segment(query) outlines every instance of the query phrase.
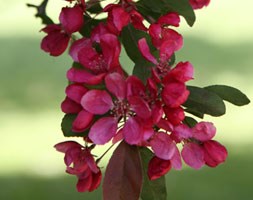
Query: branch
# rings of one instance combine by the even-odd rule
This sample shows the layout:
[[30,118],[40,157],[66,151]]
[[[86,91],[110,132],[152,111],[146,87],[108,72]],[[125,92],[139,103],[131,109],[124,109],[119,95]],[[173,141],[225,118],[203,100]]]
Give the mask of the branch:
[[46,8],[48,1],[49,0],[43,0],[43,1],[40,5],[36,6],[37,5],[27,3],[28,8],[29,7],[32,7],[36,9],[37,10],[37,14],[35,14],[35,17],[38,17],[42,19],[42,24],[48,25],[49,24],[53,24],[54,22],[47,16],[46,12]]

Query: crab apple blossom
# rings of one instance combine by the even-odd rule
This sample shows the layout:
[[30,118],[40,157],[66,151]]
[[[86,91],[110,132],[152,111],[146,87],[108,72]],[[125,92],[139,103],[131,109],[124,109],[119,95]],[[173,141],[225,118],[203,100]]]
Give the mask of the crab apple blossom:
[[224,162],[226,160],[228,153],[225,147],[218,142],[213,140],[210,140],[203,143],[204,152],[204,156],[205,164],[211,167],[215,167],[220,164]]
[[148,170],[148,176],[150,180],[154,180],[164,175],[170,171],[171,167],[171,162],[168,160],[164,160],[154,156],[150,161],[149,163]]
[[[173,79],[177,79],[178,81],[185,82],[192,79],[193,73],[193,66],[188,62],[183,63],[183,62],[178,63],[178,65],[172,70],[170,65],[169,64],[171,57],[178,48],[173,45],[166,46],[168,45],[167,43],[163,43],[159,51],[159,62],[151,53],[149,47],[145,38],[143,38],[138,41],[138,47],[143,57],[148,61],[154,64],[154,66],[152,69],[153,76],[157,82],[158,82],[162,81],[159,79],[164,78],[165,82],[168,82],[169,77],[176,77]],[[167,79],[163,77],[168,76]]]
[[69,85],[68,85],[65,91],[66,95],[66,96],[65,100],[61,103],[61,108],[64,113],[71,114],[77,114],[76,118],[75,119],[72,124],[72,130],[75,132],[82,132],[88,128],[93,120],[93,114],[90,113],[83,109],[81,105],[81,99],[84,94],[89,90],[81,84],[74,83]]
[[62,8],[59,18],[60,22],[59,26],[55,24],[46,26],[42,31],[48,34],[44,37],[41,43],[41,49],[42,49],[46,52],[50,53],[50,55],[54,56],[58,56],[62,54],[66,49],[71,38],[71,34],[78,31],[82,28],[84,22],[83,17],[83,12],[82,8],[78,5],[77,5],[72,8],[67,8],[69,7]]
[[[102,117],[92,125],[89,134],[90,139],[96,144],[104,144],[110,141],[117,133],[118,123],[123,120],[124,125],[122,131],[123,131],[123,135],[127,143],[132,144],[137,144],[143,141],[143,134],[146,134],[148,132],[142,126],[141,119],[148,119],[151,115],[151,110],[147,102],[138,95],[133,94],[137,91],[133,91],[130,89],[134,83],[131,77],[125,80],[123,76],[116,72],[114,73],[108,74],[105,78],[106,87],[110,93],[104,90],[90,90],[83,96],[81,100],[81,104],[85,110],[93,114],[100,115],[109,114],[106,116]],[[114,96],[112,99],[112,95]]]
[[86,147],[84,147],[76,142],[72,141],[69,141],[65,142],[59,143],[54,146],[56,150],[65,154],[64,161],[66,165],[66,172],[70,174],[75,175],[77,176],[78,180],[76,187],[79,192],[83,192],[88,191],[90,192],[96,189],[100,184],[102,176],[101,171],[98,167],[91,153],[90,154],[90,149]]
[[71,68],[67,73],[67,77],[70,81],[78,83],[83,83],[87,84],[94,85],[98,84],[102,82],[107,73],[114,72],[123,73],[119,61],[119,57],[121,49],[120,43],[115,35],[109,34],[104,34],[100,36],[100,42],[99,44],[102,52],[98,52],[92,45],[96,43],[89,38],[83,38],[74,42],[70,49],[70,54],[74,61],[79,63],[84,67],[80,69],[75,68]]
[[[103,185],[103,194],[104,200],[129,199],[134,200],[143,199],[143,191],[153,199],[167,199],[166,194],[159,194],[166,189],[164,177],[171,169],[181,170],[183,162],[194,169],[199,169],[206,165],[210,167],[215,167],[225,162],[228,153],[225,147],[214,139],[216,133],[216,129],[213,123],[198,120],[194,117],[202,118],[206,115],[217,116],[225,112],[224,100],[234,103],[241,100],[240,105],[245,105],[250,102],[245,96],[236,90],[230,88],[215,86],[201,88],[185,85],[193,79],[194,69],[190,62],[176,61],[176,54],[183,46],[183,37],[176,29],[179,25],[182,16],[191,27],[194,23],[195,17],[194,9],[199,9],[209,4],[211,0],[197,0],[181,1],[175,0],[159,1],[142,1],[120,0],[113,3],[99,0],[65,0],[68,6],[62,8],[59,17],[59,24],[55,24],[47,15],[45,9],[47,2],[46,0],[39,6],[30,5],[38,9],[38,15],[46,26],[41,30],[47,34],[41,41],[41,49],[53,56],[59,56],[69,47],[68,55],[72,58],[73,63],[66,74],[69,83],[65,90],[66,97],[61,104],[61,110],[66,114],[62,121],[62,130],[65,137],[82,137],[83,145],[73,141],[62,142],[55,145],[56,150],[65,154],[64,159],[66,167],[66,172],[77,177],[76,189],[80,192],[90,192],[98,188],[102,179],[102,174],[99,166],[100,162],[113,146],[117,146],[105,171],[105,177]],[[92,149],[108,143],[113,144],[99,157],[91,153]],[[132,73],[128,73],[132,64],[121,62],[120,57],[125,54],[120,50],[124,50],[134,64]]]
[[143,23],[144,19],[141,14],[137,11],[132,1],[128,1],[124,0],[126,1],[121,1],[121,4],[111,4],[107,5],[104,9],[105,12],[108,12],[108,16],[107,25],[110,31],[115,34],[118,35],[121,33],[122,29],[130,23],[137,29],[145,31],[147,31],[147,29]]
[[56,25],[52,24],[54,25],[49,25],[42,29],[43,32],[47,33],[47,36],[44,37],[41,43],[41,49],[42,49],[46,52],[50,53],[51,56],[58,56],[62,54],[66,49],[68,45],[70,38],[68,34],[62,31],[62,27],[61,29],[60,25]]

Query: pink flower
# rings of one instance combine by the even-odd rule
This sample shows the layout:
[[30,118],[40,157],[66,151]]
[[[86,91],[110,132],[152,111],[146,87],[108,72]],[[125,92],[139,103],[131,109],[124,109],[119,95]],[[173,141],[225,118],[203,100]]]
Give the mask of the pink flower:
[[206,165],[210,166],[211,167],[215,167],[220,164],[224,162],[226,160],[228,153],[225,147],[218,142],[213,140],[208,141],[204,142],[203,146],[204,150],[204,158]]
[[47,33],[47,37],[46,35],[41,42],[41,49],[42,49],[46,52],[50,53],[51,56],[58,56],[62,54],[66,49],[68,45],[70,38],[67,33],[63,32],[60,26],[61,25],[49,25],[42,29],[43,32]]
[[172,132],[171,137],[175,142],[179,143],[184,140],[186,140],[192,137],[192,129],[188,127],[188,126],[184,124],[180,124],[180,125],[174,127],[174,130]]
[[178,125],[184,120],[185,116],[183,108],[179,107],[173,108],[167,107],[169,106],[164,106],[163,109],[165,114],[168,121],[175,126]]
[[83,109],[81,105],[81,99],[84,94],[88,91],[88,89],[82,85],[74,83],[67,86],[65,92],[67,96],[63,102],[62,101],[61,107],[63,112],[69,114],[77,114],[77,116],[73,122],[72,125],[72,131],[77,132],[82,132],[88,128],[93,120],[93,114],[90,113]]
[[173,53],[181,48],[183,44],[183,39],[181,35],[172,29],[168,28],[168,26],[179,26],[180,20],[179,15],[176,13],[172,12],[162,16],[158,19],[156,23],[150,25],[149,30],[149,34],[151,37],[152,42],[155,47],[159,49],[164,48],[171,49],[170,51]]
[[122,30],[125,26],[129,24],[130,20],[130,16],[129,15],[120,5],[110,4],[104,8],[104,11],[109,13],[108,14],[107,25],[108,27],[114,34],[119,35]]
[[59,143],[54,146],[56,150],[60,152],[65,153],[64,161],[67,167],[66,172],[70,174],[76,175],[78,178],[77,186],[76,187],[79,193],[80,192],[84,192],[88,191],[90,192],[96,189],[99,185],[101,181],[102,176],[101,172],[96,163],[91,153],[90,154],[90,149],[79,144],[73,141],[69,141],[65,142]]
[[194,9],[200,9],[204,7],[204,6],[208,6],[210,2],[210,0],[189,0],[189,2],[193,8]]
[[196,139],[202,142],[204,142],[210,140],[214,137],[216,133],[216,129],[214,125],[212,124],[214,123],[206,122],[200,122],[198,123],[193,127],[192,132],[192,136]]
[[82,27],[84,23],[83,16],[83,9],[78,5],[71,8],[68,7],[62,8],[59,18],[60,21],[63,29],[66,33],[71,34],[80,30]]
[[171,168],[171,164],[170,160],[164,160],[159,158],[155,156],[149,161],[148,170],[148,176],[150,180],[154,180],[159,178],[169,172]]
[[82,109],[82,106],[74,101],[67,97],[66,97],[62,103],[61,104],[61,108],[62,112],[66,113],[67,114],[75,114],[79,113]]
[[67,47],[72,33],[79,31],[83,25],[83,11],[79,5],[76,6],[72,8],[62,8],[59,18],[61,24],[60,25],[56,25],[56,24],[46,26],[42,31],[48,34],[44,37],[41,43],[41,49],[42,49],[46,52],[50,53],[50,55],[54,56],[58,56],[62,54],[66,49]]
[[176,65],[172,70],[171,67],[168,63],[172,55],[178,48],[173,44],[169,44],[168,41],[164,41],[161,45],[159,51],[159,58],[160,56],[159,62],[150,52],[150,51],[149,47],[145,38],[143,38],[138,41],[138,47],[143,57],[150,62],[154,64],[154,68],[152,68],[152,73],[153,77],[156,81],[157,82],[161,82],[160,78],[164,78],[163,83],[171,82],[171,80],[182,82],[185,82],[189,80],[193,79],[193,67],[190,62],[181,62]]
[[176,108],[181,106],[187,99],[189,95],[189,92],[186,87],[184,83],[176,82],[171,82],[173,83],[166,84],[163,89],[162,92],[162,98],[166,106],[173,108]]
[[189,62],[180,62],[166,74],[163,80],[164,85],[165,84],[167,83],[176,81],[184,83],[188,81],[193,79],[194,69],[191,63]]
[[[110,73],[105,78],[105,83],[108,90],[111,94],[110,94],[104,90],[90,90],[82,97],[81,104],[84,109],[93,114],[100,115],[106,114],[106,116],[101,118],[93,124],[90,130],[89,135],[90,139],[96,144],[104,144],[111,140],[115,136],[117,132],[119,122],[122,121],[123,125],[122,133],[125,140],[130,144],[137,144],[143,141],[144,138],[149,138],[153,132],[141,125],[143,123],[141,119],[148,119],[151,115],[151,110],[146,101],[139,96],[140,92],[131,89],[133,84],[135,84],[134,79],[130,76],[126,81],[123,76],[117,73]],[[115,97],[112,99],[111,95]],[[134,93],[137,92],[138,96]]]
[[157,23],[161,25],[162,26],[173,26],[178,27],[180,22],[180,18],[178,14],[173,12],[169,12],[171,13],[168,13],[160,17],[157,21]]
[[144,19],[141,14],[137,11],[132,1],[127,1],[125,0],[121,2],[121,5],[114,4],[110,4],[105,7],[103,11],[108,12],[108,16],[107,25],[111,32],[112,32],[117,35],[119,35],[123,28],[129,24],[130,22],[137,29],[145,31],[147,31],[147,29],[143,23]]
[[101,52],[97,52],[93,46],[93,42],[91,39],[85,38],[78,40],[74,42],[70,49],[70,54],[74,61],[81,63],[83,67],[82,69],[72,68],[67,72],[67,76],[70,81],[80,83],[84,83],[92,85],[101,83],[107,73],[115,71],[122,73],[122,70],[119,61],[119,57],[121,49],[120,43],[115,35],[109,34],[104,34],[99,37]]

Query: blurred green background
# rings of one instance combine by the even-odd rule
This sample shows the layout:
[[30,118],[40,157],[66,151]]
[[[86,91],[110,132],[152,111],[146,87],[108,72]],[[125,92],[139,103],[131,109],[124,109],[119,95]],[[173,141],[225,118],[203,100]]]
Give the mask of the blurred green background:
[[[67,83],[65,76],[66,70],[71,66],[71,60],[67,55],[57,58],[50,57],[40,50],[40,40],[44,35],[38,31],[42,28],[39,19],[34,19],[35,10],[26,8],[25,3],[39,4],[40,0],[29,1],[19,0],[6,1],[0,0],[0,111],[0,200],[25,200],[36,199],[40,200],[71,199],[75,200],[82,199],[101,199],[101,188],[95,193],[78,194],[75,190],[76,178],[64,173],[63,155],[58,153],[53,149],[53,145],[65,140],[60,131],[60,124],[62,116],[59,106],[64,96],[64,89]],[[178,54],[177,59],[192,62],[195,67],[195,80],[189,84],[204,86],[215,84],[228,84],[241,89],[252,101],[253,93],[253,17],[252,9],[253,1],[246,0],[242,2],[225,0],[221,1],[213,0],[209,7],[197,12],[197,21],[193,28],[189,28],[183,21],[180,30],[184,36],[185,46]],[[214,169],[205,167],[198,171],[186,167],[180,172],[172,171],[167,175],[168,197],[174,200],[212,200],[223,200],[227,199],[234,200],[251,200],[253,195],[253,175],[252,171],[253,159],[253,130],[252,119],[253,113],[252,104],[241,108],[227,105],[227,115],[220,118],[205,118],[215,122],[218,130],[217,138],[228,147],[229,157],[226,163]],[[50,1],[49,2],[49,13],[56,19],[60,9],[65,2],[61,0]],[[127,61],[124,65],[131,65]]]

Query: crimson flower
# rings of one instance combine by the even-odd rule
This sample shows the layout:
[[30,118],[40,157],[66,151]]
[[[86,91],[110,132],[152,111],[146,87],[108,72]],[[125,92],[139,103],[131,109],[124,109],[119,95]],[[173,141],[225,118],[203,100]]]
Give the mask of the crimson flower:
[[132,1],[128,0],[123,0],[125,1],[121,1],[121,5],[117,4],[111,4],[107,5],[104,9],[105,12],[108,12],[107,26],[114,34],[119,35],[123,28],[129,24],[130,22],[137,29],[145,31],[147,31],[147,29],[143,23],[144,19],[141,14],[137,11]]
[[47,36],[44,37],[41,43],[41,49],[42,49],[46,52],[50,53],[50,55],[54,56],[58,56],[62,54],[66,49],[72,33],[79,31],[83,25],[84,22],[83,17],[83,9],[78,5],[77,5],[72,8],[67,8],[69,7],[62,8],[61,12],[59,17],[60,23],[59,25],[53,24],[49,25],[42,29],[43,32],[47,33]]
[[77,116],[73,122],[72,125],[72,131],[77,132],[82,132],[88,128],[93,120],[93,114],[90,113],[83,109],[81,105],[81,100],[82,96],[89,90],[87,88],[80,84],[74,83],[75,84],[71,84],[65,89],[66,96],[65,100],[61,103],[61,108],[64,113],[71,114],[77,114]]
[[162,80],[163,87],[162,94],[162,98],[165,104],[166,105],[171,108],[177,108],[187,100],[189,93],[190,92],[186,89],[185,82],[192,79],[193,73],[193,69],[192,65],[188,62],[181,62],[176,65],[172,70],[171,67],[168,63],[168,59],[170,58],[172,54],[171,49],[164,48],[160,48],[160,62],[158,62],[154,56],[150,52],[146,39],[143,38],[138,41],[138,46],[144,58],[153,63],[156,67],[152,67],[152,71],[153,79],[159,84]]
[[178,14],[173,12],[171,12],[162,16],[158,19],[156,23],[151,24],[148,31],[152,41],[152,43],[156,48],[161,49],[161,48],[165,49],[165,48],[169,50],[171,55],[182,47],[183,43],[183,37],[173,29],[169,28],[169,26],[173,26],[178,27],[180,22],[180,19]]
[[185,125],[181,125],[175,128],[172,134],[172,138],[177,140],[177,142],[184,141],[184,146],[182,152],[182,157],[186,164],[195,169],[199,169],[205,164],[211,167],[215,167],[225,161],[227,156],[227,151],[225,147],[216,141],[212,140],[216,133],[216,129],[212,123],[206,122],[199,122],[192,128],[190,128]]
[[67,77],[70,81],[78,83],[83,83],[93,85],[101,83],[107,73],[115,71],[122,73],[122,70],[119,61],[119,57],[121,49],[120,43],[115,35],[107,33],[103,35],[99,36],[99,45],[102,50],[98,52],[93,46],[93,45],[97,44],[90,39],[86,38],[81,39],[74,42],[70,49],[70,54],[74,61],[79,63],[84,67],[80,69],[75,68],[71,68],[67,73]]
[[131,75],[126,81],[121,74],[114,72],[116,73],[111,73],[106,76],[105,79],[106,88],[110,93],[104,90],[91,90],[84,94],[81,100],[81,104],[84,109],[93,114],[101,115],[107,114],[95,122],[91,127],[89,133],[89,138],[96,144],[104,144],[111,140],[118,132],[118,125],[122,126],[122,133],[123,137],[127,143],[132,144],[138,144],[143,141],[147,140],[152,136],[153,132],[152,127],[148,128],[143,125],[145,123],[142,121],[151,117],[151,110],[148,104],[140,95],[144,87],[139,79]]
[[90,152],[90,148],[84,147],[76,142],[72,141],[69,141],[65,142],[59,143],[54,146],[56,150],[60,152],[65,153],[64,161],[67,167],[66,170],[67,173],[77,176],[78,180],[76,187],[79,193],[80,192],[84,192],[88,191],[90,192],[96,189],[100,184],[102,176],[101,171],[98,167],[94,159],[94,158]]
[[150,180],[154,180],[164,175],[169,172],[171,168],[171,164],[170,160],[164,160],[159,158],[155,156],[149,161],[148,170],[148,176]]

